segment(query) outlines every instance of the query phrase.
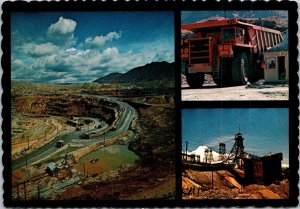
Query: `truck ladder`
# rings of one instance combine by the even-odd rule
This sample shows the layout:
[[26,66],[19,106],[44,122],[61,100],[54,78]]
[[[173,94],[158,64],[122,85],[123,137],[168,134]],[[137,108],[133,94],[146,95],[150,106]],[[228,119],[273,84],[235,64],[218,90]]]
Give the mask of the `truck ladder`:
[[219,61],[218,49],[217,44],[214,48],[213,62],[213,66],[212,70],[213,76],[214,79],[218,79],[220,78],[219,65],[220,64]]

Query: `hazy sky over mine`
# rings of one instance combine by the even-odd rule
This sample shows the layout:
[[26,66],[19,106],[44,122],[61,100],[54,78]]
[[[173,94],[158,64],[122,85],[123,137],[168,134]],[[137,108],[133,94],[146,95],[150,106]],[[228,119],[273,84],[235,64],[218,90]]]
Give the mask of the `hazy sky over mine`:
[[289,151],[289,125],[288,108],[226,108],[220,109],[216,108],[206,109],[200,108],[202,109],[182,109],[182,147],[185,151],[185,141],[189,141],[188,150],[191,151],[195,150],[199,145],[205,145],[218,152],[218,144],[221,142],[225,142],[227,151],[229,153],[234,143],[234,135],[239,132],[239,125],[244,138],[244,144],[246,152],[260,156],[263,156],[271,152],[273,153],[282,152],[284,158],[283,163],[288,163]]
[[163,61],[174,62],[174,35],[173,12],[40,12],[28,13],[14,12],[11,17],[11,45],[12,51],[11,62],[12,72],[11,76],[13,80],[21,80],[35,82],[52,82],[56,83],[83,82],[89,82],[113,72],[119,72],[123,73],[135,67],[140,66],[156,61]]

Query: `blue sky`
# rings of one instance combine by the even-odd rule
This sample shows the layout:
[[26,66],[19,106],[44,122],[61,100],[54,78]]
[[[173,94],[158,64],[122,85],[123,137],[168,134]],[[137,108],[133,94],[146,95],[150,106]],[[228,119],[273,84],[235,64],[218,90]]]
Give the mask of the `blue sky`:
[[12,72],[11,76],[13,80],[24,80],[32,82],[48,82],[57,83],[80,82],[90,82],[98,78],[113,72],[119,72],[123,73],[135,67],[140,66],[156,61],[161,61],[174,62],[174,33],[173,12],[162,12],[148,11],[146,12],[58,12],[12,13],[11,20],[11,42],[12,54],[11,58],[12,68]]
[[225,142],[227,152],[230,152],[235,140],[229,140],[234,138],[234,134],[238,133],[240,124],[240,132],[243,134],[244,140],[245,151],[259,156],[263,156],[271,152],[273,153],[282,152],[284,158],[283,162],[288,164],[289,131],[288,108],[224,108],[222,109],[215,108],[211,109],[182,109],[182,146],[185,151],[185,141],[189,141],[189,151],[193,151],[199,146],[206,145],[212,149],[218,151],[217,145],[221,142]]

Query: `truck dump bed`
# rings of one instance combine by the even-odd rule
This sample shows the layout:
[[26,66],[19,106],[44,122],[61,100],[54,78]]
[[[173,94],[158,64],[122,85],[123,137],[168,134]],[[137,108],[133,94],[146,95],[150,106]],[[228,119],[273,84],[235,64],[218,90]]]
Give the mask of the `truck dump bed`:
[[208,29],[217,28],[221,28],[237,26],[238,27],[244,28],[247,33],[248,31],[249,39],[249,44],[251,48],[252,48],[254,53],[262,52],[267,50],[275,45],[280,44],[283,40],[283,38],[280,31],[259,26],[247,23],[240,21],[237,19],[222,19],[220,20],[215,20],[202,22],[198,22],[189,24],[182,24],[181,27],[182,30],[187,30],[192,31],[195,33],[202,30],[206,28]]

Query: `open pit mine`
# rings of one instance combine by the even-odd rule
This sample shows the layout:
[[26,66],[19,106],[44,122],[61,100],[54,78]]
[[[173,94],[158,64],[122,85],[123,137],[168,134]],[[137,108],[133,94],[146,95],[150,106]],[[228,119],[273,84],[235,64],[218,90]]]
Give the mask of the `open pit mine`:
[[[175,197],[175,163],[174,152],[175,148],[174,123],[174,103],[172,95],[161,95],[149,93],[145,98],[129,96],[117,98],[115,92],[119,95],[122,90],[105,90],[110,96],[103,95],[100,90],[96,92],[94,87],[92,92],[87,88],[75,85],[45,85],[17,82],[13,82],[11,104],[11,142],[12,170],[12,200],[74,200],[149,199],[171,199]],[[90,84],[98,87],[102,84]],[[155,172],[158,168],[162,172]]]

